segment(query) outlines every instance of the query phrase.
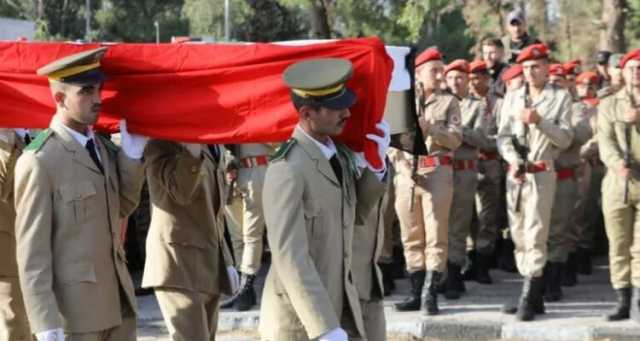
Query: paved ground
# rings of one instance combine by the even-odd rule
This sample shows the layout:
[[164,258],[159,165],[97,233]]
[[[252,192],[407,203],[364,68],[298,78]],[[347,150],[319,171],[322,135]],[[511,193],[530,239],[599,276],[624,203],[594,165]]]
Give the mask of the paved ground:
[[[387,315],[387,328],[391,340],[397,341],[404,340],[561,340],[640,340],[640,326],[630,321],[608,323],[603,321],[602,315],[614,306],[614,294],[609,284],[605,259],[599,259],[593,276],[580,276],[579,286],[564,289],[565,299],[561,303],[547,304],[547,314],[530,323],[517,323],[512,316],[503,315],[499,312],[501,305],[506,301],[517,297],[522,283],[518,276],[500,271],[491,271],[496,283],[488,286],[467,281],[467,294],[457,301],[448,301],[442,298],[440,306],[442,311],[441,315],[434,317],[424,317],[418,313],[397,313],[392,310],[393,303],[400,301],[404,293],[408,292],[408,283],[405,279],[396,281],[399,287],[395,294],[384,301]],[[257,340],[256,331],[259,315],[257,309],[247,312],[223,311],[220,315],[218,340]],[[166,330],[153,296],[141,297],[139,303],[141,308],[139,340],[168,340]]]

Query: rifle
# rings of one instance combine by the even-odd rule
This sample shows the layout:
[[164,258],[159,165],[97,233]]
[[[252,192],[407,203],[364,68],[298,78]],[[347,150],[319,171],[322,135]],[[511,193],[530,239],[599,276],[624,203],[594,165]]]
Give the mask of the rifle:
[[[418,169],[419,155],[428,155],[428,149],[419,124],[419,117],[425,114],[426,108],[424,104],[424,89],[421,82],[416,83],[415,76],[415,55],[417,51],[415,47],[412,47],[411,52],[406,57],[406,64],[408,68],[410,76],[410,81],[412,86],[409,92],[410,97],[409,102],[410,108],[409,108],[414,120],[414,137],[412,149],[413,158],[412,171],[412,178],[415,179]],[[414,183],[411,190],[411,201],[410,210],[413,212],[414,205],[415,183]],[[417,89],[419,93],[415,94]],[[419,101],[417,105],[416,101]],[[416,89],[416,84],[418,88]]]
[[[624,151],[624,166],[629,169],[631,165],[631,157],[630,153],[631,143],[631,124],[625,122],[624,130],[626,147]],[[628,202],[629,190],[630,174],[625,178],[624,197],[623,199],[625,206]],[[635,111],[636,105],[633,95],[629,94],[629,98],[631,106]]]
[[[524,128],[523,143],[520,142],[515,135],[512,138],[512,142],[516,151],[519,155],[522,160],[523,160],[523,164],[519,166],[517,171],[515,175],[516,178],[521,176],[525,174],[528,167],[528,161],[529,147],[527,144],[529,129],[528,124],[523,124]],[[524,185],[524,180],[519,186],[517,195],[516,199],[515,210],[516,212],[520,212],[521,201],[522,193]],[[531,103],[529,91],[529,84],[525,82],[525,109],[531,109]]]

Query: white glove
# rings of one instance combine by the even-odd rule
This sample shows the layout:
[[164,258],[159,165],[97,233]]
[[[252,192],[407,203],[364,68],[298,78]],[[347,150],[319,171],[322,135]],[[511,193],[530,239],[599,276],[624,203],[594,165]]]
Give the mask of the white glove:
[[235,293],[240,289],[240,278],[238,273],[234,266],[227,266],[227,268],[226,268],[230,282],[232,292]]
[[63,329],[59,328],[55,329],[54,329],[36,333],[36,339],[39,341],[64,341],[65,337]]
[[145,147],[149,139],[148,137],[136,134],[130,134],[127,129],[126,120],[121,120],[120,124],[121,142],[122,148],[125,153],[129,158],[138,160],[138,159],[142,158]]
[[181,143],[194,158],[200,158],[201,156],[202,150],[202,146],[201,144],[191,143]]
[[15,142],[15,134],[13,129],[7,128],[0,128],[0,141],[2,141],[7,143],[12,146]]
[[318,341],[349,341],[347,333],[341,328],[339,327],[334,329],[333,329],[326,333],[321,335],[318,339]]
[[387,151],[390,145],[390,129],[388,123],[384,120],[383,120],[376,124],[376,128],[383,132],[381,136],[374,134],[366,134],[366,138],[376,143],[378,147],[378,151],[380,159],[383,163],[382,168],[377,169],[373,168],[370,164],[368,164],[369,168],[374,172],[383,172],[386,168],[385,161]]

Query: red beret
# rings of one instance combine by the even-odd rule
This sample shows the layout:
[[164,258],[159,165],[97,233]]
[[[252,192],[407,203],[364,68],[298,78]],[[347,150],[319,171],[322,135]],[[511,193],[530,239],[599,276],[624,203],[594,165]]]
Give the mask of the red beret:
[[551,64],[549,68],[549,74],[551,75],[564,76],[562,77],[566,76],[566,72],[562,64]]
[[640,47],[639,49],[635,49],[630,51],[624,55],[622,59],[620,61],[620,68],[624,68],[625,64],[630,60],[640,60]]
[[595,72],[591,71],[587,71],[579,74],[576,79],[576,83],[579,84],[583,84],[587,85],[591,84],[594,85],[596,84],[598,80],[598,76]]
[[579,60],[573,60],[563,64],[566,73],[575,75],[580,73],[581,71],[580,72],[581,61]]
[[449,72],[455,70],[465,73],[469,73],[469,63],[465,60],[461,59],[457,59],[452,62],[445,67],[443,74],[445,75]]
[[548,57],[548,51],[547,47],[543,44],[533,44],[523,49],[522,51],[518,56],[516,62],[519,63],[523,63],[524,61],[540,59]]
[[472,73],[486,72],[487,71],[487,67],[486,63],[482,60],[475,60],[469,64],[469,72]]
[[523,70],[521,65],[519,64],[514,64],[505,71],[504,72],[501,77],[503,81],[507,82],[523,74]]
[[438,49],[434,47],[430,47],[425,50],[416,57],[415,63],[415,67],[417,67],[427,62],[434,60],[442,60],[442,56]]

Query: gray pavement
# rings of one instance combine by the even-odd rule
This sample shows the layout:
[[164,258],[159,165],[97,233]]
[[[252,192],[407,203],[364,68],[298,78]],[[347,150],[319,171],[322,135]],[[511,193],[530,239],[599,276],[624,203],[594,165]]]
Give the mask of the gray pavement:
[[[498,340],[640,340],[640,325],[630,321],[616,322],[605,322],[601,317],[614,306],[614,294],[609,283],[606,259],[597,259],[594,275],[588,276],[580,276],[578,286],[571,288],[564,288],[564,301],[556,303],[546,303],[547,313],[541,316],[537,316],[535,321],[526,323],[515,321],[513,316],[501,314],[499,309],[503,303],[517,298],[521,287],[521,279],[516,275],[496,270],[492,271],[494,285],[483,285],[473,282],[466,282],[467,292],[461,299],[448,301],[441,296],[440,303],[441,315],[427,318],[419,313],[395,313],[392,308],[393,303],[400,301],[408,291],[408,283],[406,279],[396,281],[398,288],[393,295],[385,299],[385,308],[388,332],[391,340]],[[246,312],[222,311],[220,315],[218,340],[258,340],[256,332],[260,312],[256,309]],[[167,333],[156,302],[152,296],[139,298],[140,311],[139,332],[139,340],[168,340]]]

